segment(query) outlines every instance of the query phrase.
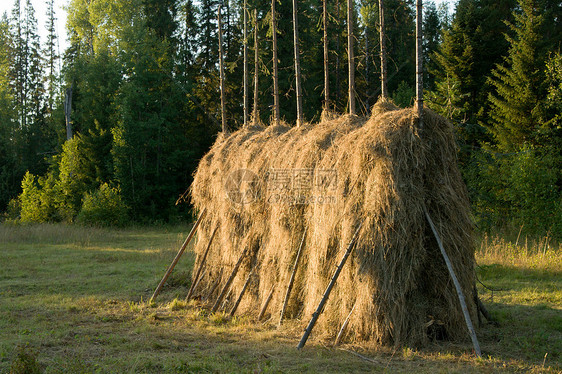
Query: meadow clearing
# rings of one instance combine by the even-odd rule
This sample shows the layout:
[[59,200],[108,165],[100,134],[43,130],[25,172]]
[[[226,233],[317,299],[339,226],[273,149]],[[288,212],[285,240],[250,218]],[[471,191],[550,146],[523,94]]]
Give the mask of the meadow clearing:
[[218,372],[222,373],[319,372],[413,372],[424,373],[447,372],[522,372],[549,373],[562,372],[562,248],[546,239],[532,242],[524,238],[508,241],[497,236],[482,238],[476,255],[480,297],[498,323],[483,323],[477,330],[483,353],[483,359],[475,359],[469,338],[463,343],[437,342],[423,349],[404,347],[397,349],[348,344],[334,347],[331,341],[313,336],[301,352],[295,348],[307,321],[291,321],[278,328],[269,322],[261,323],[242,317],[230,318],[222,313],[210,314],[194,301],[184,302],[194,260],[192,252],[186,251],[160,295],[151,305],[147,301],[188,233],[188,225],[115,229],[87,228],[75,225],[43,224],[39,225],[0,225],[0,373],[34,373]]

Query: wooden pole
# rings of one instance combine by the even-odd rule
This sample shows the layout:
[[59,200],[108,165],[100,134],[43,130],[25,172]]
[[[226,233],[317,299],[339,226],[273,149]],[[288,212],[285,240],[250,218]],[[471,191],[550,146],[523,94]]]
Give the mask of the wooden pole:
[[323,50],[324,58],[323,56],[324,68],[324,110],[330,109],[330,104],[329,81],[329,61],[328,38],[328,30],[327,32],[328,25],[328,21],[327,0],[323,0]]
[[298,31],[298,23],[297,4],[297,0],[292,0],[293,12],[294,50],[295,75],[296,81],[296,88],[297,110],[297,119],[296,123],[297,127],[301,126],[303,122],[303,116],[301,79],[300,54],[299,48]]
[[356,111],[355,100],[355,76],[354,55],[353,38],[354,40],[353,29],[354,29],[353,22],[354,22],[353,15],[353,0],[347,0],[347,20],[348,42],[348,62],[349,88],[348,92],[349,102],[349,114],[354,115]]
[[388,99],[387,84],[387,72],[386,49],[385,41],[386,39],[385,25],[384,6],[384,0],[379,0],[379,16],[380,38],[380,42],[381,64],[381,95],[382,99]]
[[176,256],[168,268],[164,276],[158,285],[153,294],[149,302],[150,304],[157,297],[166,281],[179,260],[186,248],[189,243],[195,234],[196,230],[206,213],[206,207],[201,213],[199,217],[192,228],[188,236],[181,247]]
[[323,296],[306,329],[300,341],[297,346],[298,349],[302,349],[306,343],[307,340],[313,328],[316,323],[319,316],[323,310],[324,306],[339,275],[354,247],[359,233],[362,226],[362,222],[355,232],[348,246],[346,251],[325,291]]
[[193,278],[193,282],[190,288],[186,297],[186,301],[190,298],[193,291],[195,287],[195,283],[199,278],[199,276],[205,264],[207,256],[209,251],[216,232],[218,228],[218,224],[214,229],[209,239],[208,243],[201,260],[198,268]]
[[471,337],[474,348],[476,354],[480,359],[481,355],[481,351],[480,347],[468,310],[463,292],[455,273],[449,258],[444,248],[443,244],[431,218],[428,213],[424,207],[424,213],[438,244],[439,248],[447,266],[447,268],[455,286],[458,297],[468,330]]
[[257,9],[254,9],[254,23],[255,21],[254,30],[254,85],[253,108],[253,121],[254,127],[258,122],[259,113],[258,108],[258,99],[259,87],[258,83],[259,71],[259,64],[258,41],[258,26],[257,13]]
[[248,125],[249,102],[248,87],[248,49],[247,20],[247,0],[244,0],[243,11],[243,39],[244,37],[243,46],[243,96],[244,94],[243,104],[244,108],[243,109],[244,113],[243,114],[244,126]]
[[241,254],[230,275],[227,281],[222,289],[220,294],[211,310],[213,313],[217,311],[222,301],[228,290],[238,271],[243,259],[246,255],[247,249],[245,249],[242,254]]
[[334,344],[336,346],[340,344],[348,325],[350,320],[350,318],[355,308],[356,304],[357,303],[355,303],[345,320],[340,330],[339,331],[335,341]]
[[216,280],[211,287],[210,291],[209,291],[207,299],[212,296],[214,292],[220,283],[222,277],[223,271],[222,267],[216,279]]
[[305,241],[307,229],[305,229],[299,246],[293,267],[285,296],[280,315],[279,326],[281,325],[284,317],[285,312],[293,285],[302,251]]
[[422,0],[416,0],[416,105],[417,113],[419,120],[419,128],[423,130],[423,118],[422,120],[423,112],[423,69],[422,40],[423,36],[422,31],[423,18],[422,7]]
[[272,298],[274,291],[274,289],[275,285],[273,285],[262,307],[258,316],[258,321],[260,321],[263,317]]
[[223,52],[223,41],[222,30],[221,11],[221,7],[219,4],[218,11],[218,27],[219,57],[220,79],[221,105],[221,111],[222,119],[221,124],[223,134],[228,134],[226,115],[226,109],[225,86],[224,59]]
[[277,45],[277,34],[276,13],[275,8],[276,0],[272,0],[271,13],[272,30],[273,44],[273,70],[274,90],[273,94],[274,96],[273,119],[274,125],[279,125],[280,119],[279,91],[278,82],[278,68]]
[[249,274],[244,284],[239,296],[234,305],[230,313],[231,318],[235,313],[240,303],[245,292],[251,281],[254,272],[254,268]]

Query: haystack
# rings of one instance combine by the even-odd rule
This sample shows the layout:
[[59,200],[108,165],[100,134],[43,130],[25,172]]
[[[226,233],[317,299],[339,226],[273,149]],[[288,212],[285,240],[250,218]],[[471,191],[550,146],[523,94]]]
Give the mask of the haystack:
[[369,119],[346,115],[299,127],[276,126],[243,128],[227,136],[220,136],[210,151],[200,162],[191,189],[192,202],[197,210],[207,209],[208,213],[202,223],[195,248],[198,266],[212,231],[218,224],[218,230],[207,259],[205,275],[194,292],[210,303],[214,302],[241,254],[248,251],[230,288],[230,295],[222,306],[227,312],[238,296],[249,274],[253,270],[253,279],[238,309],[239,314],[256,315],[273,289],[273,295],[267,310],[273,321],[278,321],[289,279],[299,244],[306,229],[304,246],[286,316],[306,322],[314,311],[357,226],[363,224],[355,249],[344,268],[314,331],[316,335],[334,336],[352,309],[347,338],[356,341],[369,341],[385,345],[422,345],[432,338],[465,339],[466,327],[454,286],[424,215],[424,207],[433,218],[467,299],[469,311],[474,320],[477,311],[473,296],[475,280],[474,271],[473,231],[466,189],[457,166],[456,149],[452,126],[447,120],[425,109],[423,132],[418,129],[414,110],[397,108],[388,102],[377,103]]

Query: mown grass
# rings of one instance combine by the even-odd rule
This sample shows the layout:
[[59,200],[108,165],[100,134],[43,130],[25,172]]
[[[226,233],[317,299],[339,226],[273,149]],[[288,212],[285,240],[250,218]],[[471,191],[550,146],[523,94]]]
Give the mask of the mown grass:
[[[186,235],[189,227],[114,229],[99,229],[62,225],[0,226],[0,231],[0,372],[90,373],[233,372],[263,373],[276,372],[393,372],[557,372],[562,370],[562,249],[535,246],[517,247],[499,240],[486,240],[477,255],[479,277],[493,292],[479,285],[483,300],[500,325],[486,324],[477,330],[485,358],[477,359],[472,355],[470,342],[456,344],[439,342],[423,350],[403,348],[397,350],[348,345],[336,349],[327,341],[313,337],[301,352],[295,349],[305,321],[288,322],[279,329],[244,318],[230,318],[222,313],[210,314],[193,302],[183,302],[194,257],[187,251],[155,304],[147,304],[148,299]],[[370,359],[358,357],[356,352]]]

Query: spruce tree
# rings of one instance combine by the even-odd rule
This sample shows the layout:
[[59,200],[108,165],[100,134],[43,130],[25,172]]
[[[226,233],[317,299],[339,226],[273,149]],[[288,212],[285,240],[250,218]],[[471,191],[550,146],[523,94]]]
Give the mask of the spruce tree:
[[509,26],[515,35],[507,38],[510,45],[509,54],[503,65],[497,65],[492,74],[490,81],[496,92],[489,94],[491,106],[491,121],[489,127],[500,149],[507,152],[520,149],[525,143],[536,144],[536,131],[545,121],[544,100],[546,96],[545,77],[545,60],[546,56],[544,48],[547,42],[541,33],[544,22],[544,17],[536,0],[519,0],[521,13],[515,13],[515,22]]

